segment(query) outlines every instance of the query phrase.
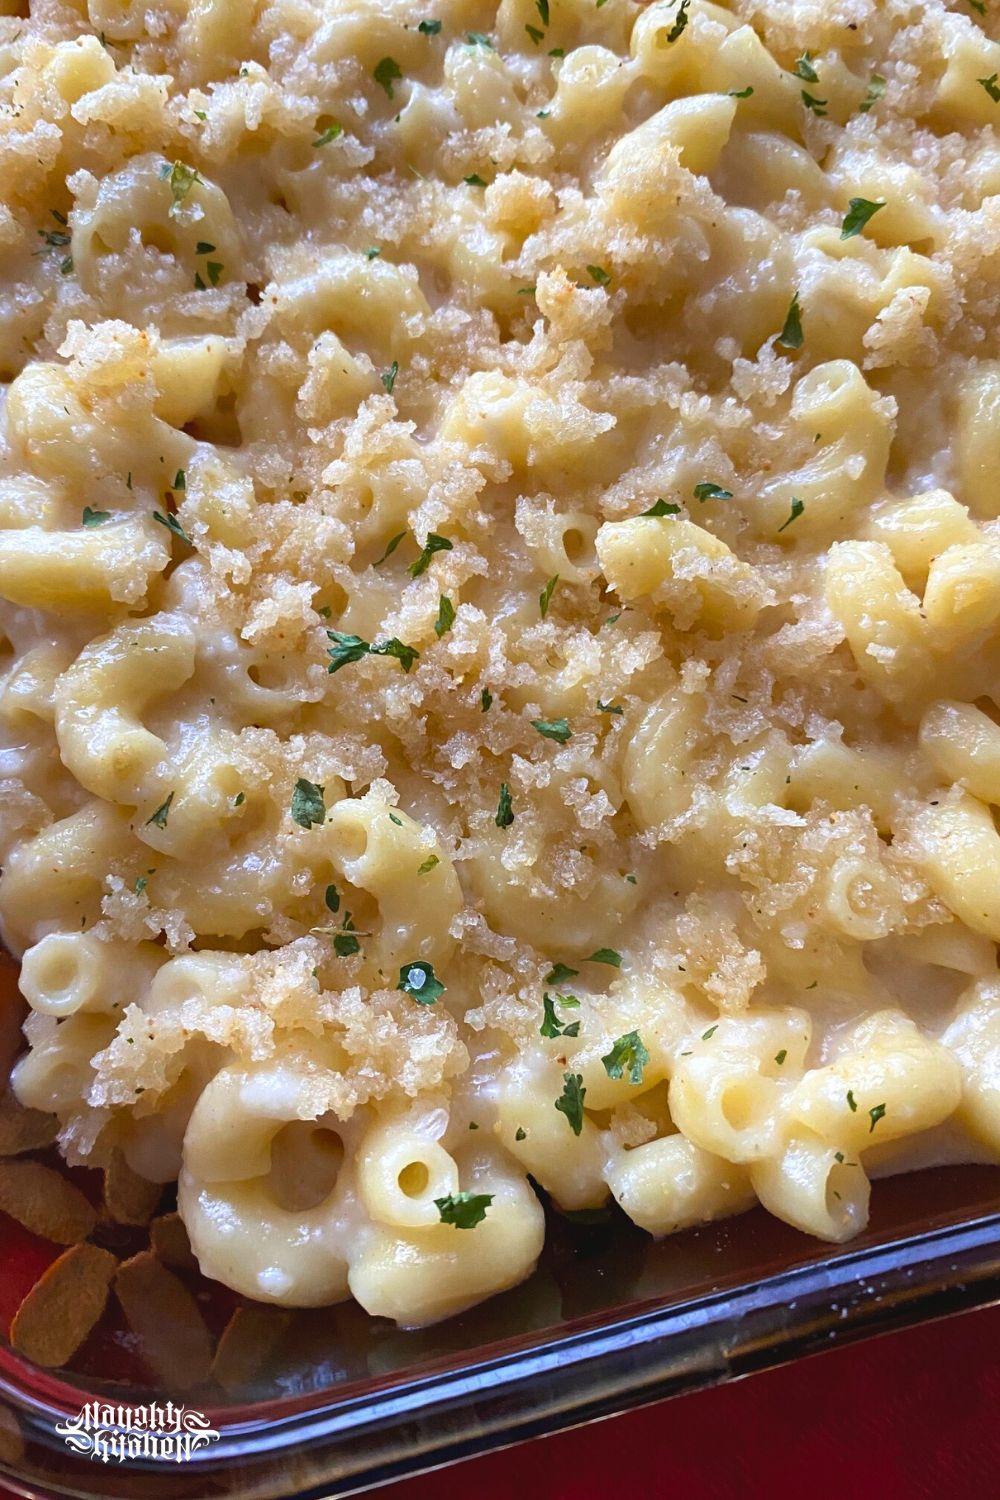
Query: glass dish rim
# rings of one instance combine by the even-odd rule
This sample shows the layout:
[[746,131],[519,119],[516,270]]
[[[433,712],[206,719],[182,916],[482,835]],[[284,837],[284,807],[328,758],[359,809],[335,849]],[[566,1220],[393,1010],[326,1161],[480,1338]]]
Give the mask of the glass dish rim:
[[[840,1344],[1000,1300],[1000,1209],[884,1239],[859,1249],[835,1248],[829,1256],[730,1287],[675,1301],[581,1320],[586,1326],[527,1336],[522,1346],[495,1354],[471,1352],[458,1366],[388,1380],[371,1391],[337,1398],[329,1390],[235,1409],[246,1414],[222,1424],[220,1442],[193,1454],[181,1470],[172,1460],[130,1462],[127,1473],[158,1479],[157,1495],[171,1495],[161,1482],[178,1475],[177,1494],[189,1495],[195,1474],[211,1485],[238,1466],[253,1487],[291,1453],[315,1466],[309,1482],[286,1491],[234,1488],[230,1494],[281,1495],[281,1500],[311,1500],[351,1494],[449,1463],[761,1370]],[[6,1357],[0,1370],[0,1400],[18,1414],[26,1438],[60,1454],[62,1474],[39,1481],[15,1464],[0,1463],[0,1474],[20,1495],[106,1498],[99,1468],[83,1458],[72,1474],[54,1424],[89,1398],[86,1388],[46,1377],[36,1382],[63,1393],[59,1404],[16,1380],[17,1358]]]

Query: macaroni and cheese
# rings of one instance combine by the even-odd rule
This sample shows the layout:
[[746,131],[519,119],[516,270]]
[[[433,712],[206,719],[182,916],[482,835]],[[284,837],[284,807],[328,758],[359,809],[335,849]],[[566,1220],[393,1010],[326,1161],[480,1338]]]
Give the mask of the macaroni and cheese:
[[761,1205],[804,1232],[841,1242],[866,1225],[871,1176],[932,1162],[997,1159],[1000,1152],[1000,487],[1000,51],[993,3],[886,0],[156,0],[0,0],[0,917],[30,1009],[15,1095],[58,1116],[66,1159],[99,1165],[117,1151],[145,1178],[171,1183],[202,1270],[252,1298],[298,1306],[354,1297],[370,1312],[415,1326],[457,1311],[528,1276],[544,1241],[540,1189],[565,1212],[612,1202],[656,1236]]

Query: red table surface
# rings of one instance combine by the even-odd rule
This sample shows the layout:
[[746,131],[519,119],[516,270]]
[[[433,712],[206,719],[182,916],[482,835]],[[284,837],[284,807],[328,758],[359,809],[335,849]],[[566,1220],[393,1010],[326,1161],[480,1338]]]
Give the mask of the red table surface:
[[[611,1500],[671,1500],[682,1495],[697,1500],[781,1500],[790,1495],[806,1500],[967,1500],[987,1500],[1000,1491],[1000,1306],[855,1344],[711,1390],[679,1398],[377,1490],[391,1500]],[[0,1500],[15,1500],[1,1488]]]

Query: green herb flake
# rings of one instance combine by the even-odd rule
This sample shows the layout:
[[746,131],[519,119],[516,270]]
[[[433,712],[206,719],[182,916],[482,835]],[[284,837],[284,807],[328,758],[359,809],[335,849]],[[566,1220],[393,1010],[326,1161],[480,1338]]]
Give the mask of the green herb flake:
[[394,389],[395,384],[399,369],[398,362],[394,360],[386,371],[382,372],[380,376],[380,380],[387,394],[392,394]]
[[554,1103],[555,1109],[564,1115],[575,1136],[580,1136],[583,1126],[583,1104],[586,1092],[581,1074],[564,1072],[564,1085],[562,1094]]
[[819,82],[819,76],[812,64],[812,55],[807,51],[796,60],[793,70],[796,76],[804,81],[815,83]]
[[154,825],[162,830],[166,828],[171,805],[174,799],[175,792],[171,791],[164,802],[160,805],[146,821],[145,826]]
[[339,911],[341,903],[341,899],[336,886],[331,884],[325,888],[324,898],[325,904],[330,911],[335,914]]
[[544,38],[544,31],[530,24],[525,24],[525,30],[536,46],[539,45]]
[[336,139],[343,134],[343,127],[338,123],[334,122],[323,130],[312,142],[313,148],[323,147]]
[[616,950],[609,948],[598,948],[583,961],[607,965],[616,968],[620,968],[622,963],[622,957]]
[[674,23],[666,37],[666,44],[670,45],[676,42],[684,32],[688,24],[691,0],[680,0]]
[[532,720],[531,724],[539,734],[546,738],[551,739],[561,744],[565,744],[572,736],[567,719],[560,718],[551,721],[541,720]]
[[621,1079],[627,1068],[629,1081],[634,1085],[640,1085],[643,1080],[644,1067],[649,1063],[650,1056],[637,1031],[634,1030],[623,1035],[614,1042],[610,1052],[602,1057],[602,1062],[610,1079]]
[[596,706],[596,710],[601,713],[620,716],[624,714],[623,707],[612,702],[605,703],[603,700],[598,699]]
[[478,1123],[474,1121],[470,1121],[468,1127],[469,1131],[474,1131],[479,1129]]
[[553,575],[547,582],[543,590],[539,596],[539,605],[541,617],[546,618],[551,600],[555,589],[559,581],[559,575]]
[[715,1023],[704,1032],[701,1037],[701,1040],[706,1041],[710,1040],[718,1029],[718,1023]]
[[402,74],[398,64],[392,57],[386,56],[378,62],[373,72],[374,80],[385,92],[391,101],[394,97],[393,82],[402,79]]
[[335,643],[328,651],[330,662],[327,671],[332,675],[347,665],[360,660],[369,653],[370,645],[357,635],[346,634],[338,631],[328,630],[326,636]]
[[846,1100],[849,1108],[852,1113],[857,1112],[858,1107],[852,1090],[848,1090],[846,1096]]
[[141,895],[145,893],[148,883],[148,876],[143,875],[136,878],[134,883],[133,890],[136,895]]
[[431,963],[420,961],[400,967],[397,989],[409,995],[421,1005],[431,1005],[444,993],[445,987],[436,977]]
[[373,563],[372,567],[379,567],[393,554],[406,535],[405,530],[392,537],[388,543],[382,555]]
[[290,811],[293,822],[308,830],[315,824],[324,824],[326,816],[326,810],[324,798],[325,787],[300,777],[296,782],[291,801]]
[[842,223],[840,239],[845,240],[859,235],[874,215],[886,206],[886,201],[873,201],[858,197],[849,199],[849,210]]
[[865,98],[858,107],[860,113],[868,113],[873,107],[885,94],[888,80],[883,76],[876,73],[871,76]]
[[430,854],[417,869],[417,875],[421,876],[431,872],[435,868],[439,865],[440,861],[439,857],[435,854]]
[[196,245],[196,254],[203,255],[215,253],[216,246],[210,242],[200,241]]
[[543,25],[547,28],[550,23],[550,15],[549,0],[535,0],[535,5]]
[[428,19],[420,22],[417,28],[418,32],[424,35],[438,35],[442,29],[442,22],[438,19]]
[[429,533],[426,544],[417,560],[409,567],[408,572],[413,579],[422,575],[428,567],[433,556],[439,551],[449,551],[453,549],[453,543],[445,537],[433,533]]
[[493,1194],[474,1194],[467,1191],[461,1191],[434,1200],[442,1224],[453,1226],[457,1229],[473,1229],[484,1220],[488,1209],[493,1200]]
[[[681,506],[660,498],[656,500],[650,508],[640,514],[645,517],[652,517],[656,518],[681,514]],[[604,623],[611,623],[610,620]]]
[[203,182],[197,170],[178,160],[172,163],[164,162],[159,169],[159,179],[169,183],[172,200],[169,211],[170,216],[175,215],[195,184]]
[[754,87],[749,85],[740,90],[732,89],[727,91],[727,96],[738,99],[743,99],[751,97],[754,92]]
[[694,498],[701,502],[710,499],[732,499],[734,493],[712,482],[703,482],[695,485],[693,492]]
[[175,515],[171,513],[164,514],[158,511],[153,511],[153,519],[189,546],[193,546],[192,541]]
[[560,962],[555,964],[545,977],[544,984],[557,986],[565,984],[568,980],[578,976],[579,971]]
[[473,173],[463,178],[463,180],[467,185],[485,188],[487,185],[486,181],[477,173]]
[[778,533],[782,532],[804,513],[805,506],[803,501],[797,498],[792,497],[789,517],[778,528]]
[[171,488],[176,491],[186,491],[186,473],[184,469],[177,469]]
[[829,101],[825,99],[820,99],[812,95],[806,91],[802,89],[801,94],[802,101],[805,107],[819,117],[825,117],[827,114],[826,106]]
[[215,288],[218,285],[224,266],[222,262],[207,261],[206,268],[210,285]]
[[493,697],[488,688],[483,688],[480,695],[481,712],[485,713],[488,712],[493,702]]
[[241,791],[232,799],[233,807],[237,808],[241,806],[245,803],[246,799],[245,793]]
[[369,654],[390,657],[399,661],[404,673],[409,673],[414,663],[420,654],[419,650],[401,641],[395,636],[384,642],[373,644],[369,647]]
[[204,122],[207,120],[207,112],[202,110],[195,109],[193,112],[195,116],[199,121]]
[[801,317],[801,310],[797,292],[793,297],[782,329],[776,340],[778,346],[787,349],[798,349],[802,347],[804,339]]
[[978,78],[977,81],[984,89],[993,102],[1000,102],[1000,88],[997,83],[998,75],[996,71],[987,78]]
[[482,33],[476,32],[471,32],[467,34],[467,44],[472,47],[479,46],[489,50],[495,50],[492,42],[488,36]]
[[511,796],[508,784],[504,781],[500,787],[497,811],[494,820],[495,824],[499,829],[508,827],[514,822],[514,815]]
[[556,1010],[557,1003],[569,1008],[578,1007],[579,1001],[572,995],[554,995],[545,990],[543,997],[543,1019],[539,1029],[540,1036],[551,1039],[563,1036],[574,1038],[579,1035],[580,1025],[579,1020],[567,1025],[560,1019]]
[[380,256],[382,252],[381,247],[374,246],[367,248],[364,252],[364,257],[370,261]]
[[[527,1134],[522,1127],[517,1127],[514,1138],[516,1142],[520,1142],[526,1139]],[[598,0],[600,4],[601,0]]]
[[586,269],[595,283],[603,287],[607,287],[611,281],[611,276],[603,267],[596,265],[588,265]]
[[111,512],[102,510],[95,510],[88,506],[84,506],[82,512],[82,526],[86,528],[92,528],[100,526],[110,519]]
[[452,628],[456,615],[455,609],[449,597],[441,595],[439,601],[438,615],[434,625],[435,633],[439,639]]
[[344,917],[343,930],[334,936],[333,943],[335,954],[342,958],[353,956],[360,951],[360,943],[355,933],[354,925],[351,914],[347,912]]
[[869,1134],[873,1132],[877,1124],[886,1115],[886,1103],[881,1103],[869,1110],[870,1125]]
[[787,1049],[782,1048],[775,1056],[774,1061],[779,1066],[783,1065],[787,1057]]

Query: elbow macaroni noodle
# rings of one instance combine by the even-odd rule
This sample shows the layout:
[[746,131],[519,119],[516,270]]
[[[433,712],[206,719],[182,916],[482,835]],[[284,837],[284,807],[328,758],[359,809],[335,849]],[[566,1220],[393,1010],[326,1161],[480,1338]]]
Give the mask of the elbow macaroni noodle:
[[1000,1159],[1000,361],[995,357],[1000,215],[1000,50],[993,13],[892,0],[669,0],[300,0],[173,0],[156,11],[99,0],[52,0],[30,18],[0,6],[0,912],[30,1010],[12,1087],[23,1103],[56,1113],[67,1159],[100,1164],[116,1151],[152,1181],[172,1182],[201,1268],[246,1296],[298,1307],[351,1297],[408,1327],[456,1312],[530,1275],[544,1240],[540,1188],[562,1212],[618,1206],[655,1236],[761,1205],[801,1231],[840,1242],[866,1225],[871,1175],[937,1161]]

